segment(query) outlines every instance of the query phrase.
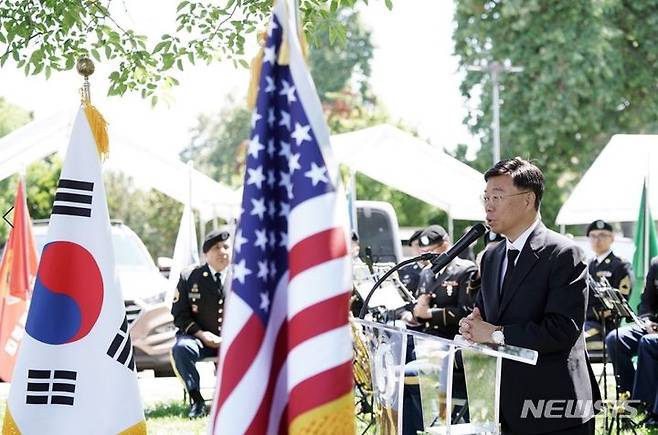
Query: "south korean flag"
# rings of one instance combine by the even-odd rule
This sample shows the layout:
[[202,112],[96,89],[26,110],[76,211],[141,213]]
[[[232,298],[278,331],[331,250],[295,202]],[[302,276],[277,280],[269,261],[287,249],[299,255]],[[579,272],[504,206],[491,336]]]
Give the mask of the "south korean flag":
[[80,109],[75,120],[68,149],[55,196],[47,237],[40,261],[23,339],[13,376],[2,433],[47,434],[86,434],[147,433],[134,367],[133,351],[125,326],[125,309],[115,265],[106,197],[101,174],[101,162],[97,148],[97,140],[88,122],[90,104]]

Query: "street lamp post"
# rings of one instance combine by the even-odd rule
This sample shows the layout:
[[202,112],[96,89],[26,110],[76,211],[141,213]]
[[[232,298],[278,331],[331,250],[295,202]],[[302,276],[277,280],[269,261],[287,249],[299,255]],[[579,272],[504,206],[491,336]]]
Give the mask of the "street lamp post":
[[515,73],[522,72],[524,68],[513,66],[508,63],[491,62],[484,66],[476,65],[470,65],[466,67],[468,71],[488,72],[491,78],[492,86],[492,107],[493,119],[492,123],[493,137],[493,164],[497,163],[500,159],[500,110],[498,78],[501,73],[507,73],[505,72]]

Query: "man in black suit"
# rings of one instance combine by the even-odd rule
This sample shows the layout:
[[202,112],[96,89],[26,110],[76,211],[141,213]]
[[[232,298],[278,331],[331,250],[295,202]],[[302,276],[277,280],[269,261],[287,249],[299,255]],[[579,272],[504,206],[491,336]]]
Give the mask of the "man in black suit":
[[[586,270],[582,251],[570,240],[546,228],[539,218],[539,209],[544,189],[544,174],[534,165],[517,157],[499,162],[485,173],[486,189],[482,198],[490,229],[505,236],[507,240],[483,254],[481,267],[481,288],[474,312],[460,322],[460,332],[466,339],[480,343],[508,344],[536,350],[540,354],[534,366],[503,359],[500,407],[503,433],[526,434],[594,434],[594,402],[601,398],[586,354],[583,327],[587,303]],[[543,404],[540,413],[528,411]]]
[[188,416],[193,419],[206,414],[205,402],[200,392],[200,377],[195,365],[197,360],[218,355],[223,317],[223,307],[225,294],[230,284],[229,269],[231,254],[231,246],[229,242],[229,231],[217,230],[208,234],[202,247],[207,262],[203,265],[190,267],[182,272],[175,294],[171,311],[174,318],[174,324],[178,329],[175,343],[172,349],[172,356],[176,373],[183,381],[192,401]]

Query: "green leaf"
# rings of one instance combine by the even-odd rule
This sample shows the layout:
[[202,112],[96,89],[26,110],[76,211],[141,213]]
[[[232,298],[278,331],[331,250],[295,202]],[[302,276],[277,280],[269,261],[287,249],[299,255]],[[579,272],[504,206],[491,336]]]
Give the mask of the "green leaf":
[[189,4],[189,1],[183,1],[179,3],[176,10],[178,12],[182,9]]
[[176,60],[174,55],[172,53],[168,53],[163,56],[162,61],[163,65],[161,70],[165,71],[171,68]]
[[38,62],[40,63],[34,64],[35,66],[34,70],[32,71],[32,75],[36,75],[40,73],[43,69],[44,67],[44,63],[42,62]]
[[168,42],[170,41],[162,41],[158,43],[153,50],[153,53],[156,53],[160,51],[172,43]]
[[96,61],[100,62],[101,60],[98,50],[94,49],[91,49],[90,52],[93,58],[97,60]]
[[239,59],[239,62],[244,68],[249,69],[250,67],[249,63],[247,61],[243,59]]

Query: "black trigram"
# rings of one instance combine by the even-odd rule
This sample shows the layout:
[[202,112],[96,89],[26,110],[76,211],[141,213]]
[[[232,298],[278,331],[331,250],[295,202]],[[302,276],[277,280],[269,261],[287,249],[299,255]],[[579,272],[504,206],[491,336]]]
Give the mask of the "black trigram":
[[90,217],[91,213],[92,195],[94,183],[90,182],[66,179],[60,179],[53,203],[52,214],[66,215],[84,217]]
[[107,354],[110,358],[115,359],[121,364],[126,366],[131,370],[135,370],[134,356],[127,325],[127,319],[124,315],[124,319],[119,331],[115,336],[108,349]]
[[44,370],[28,369],[28,378],[26,400],[26,404],[39,405],[53,404],[70,406],[74,405],[75,383],[78,375],[75,371],[61,370]]

